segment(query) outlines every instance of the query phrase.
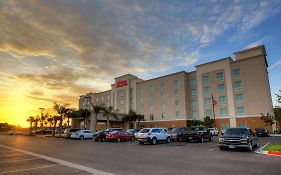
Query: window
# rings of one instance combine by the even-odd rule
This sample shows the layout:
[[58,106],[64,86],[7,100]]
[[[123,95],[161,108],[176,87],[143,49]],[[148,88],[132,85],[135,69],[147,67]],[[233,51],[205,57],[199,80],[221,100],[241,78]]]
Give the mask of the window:
[[220,116],[227,116],[227,109],[225,108],[220,108]]
[[161,90],[161,98],[164,98],[165,96],[165,92],[162,92]]
[[196,89],[191,89],[191,94],[192,96],[196,96],[196,92],[197,94]]
[[224,96],[219,96],[219,103],[221,104],[225,104],[226,102],[226,97]]
[[154,119],[154,118],[153,114],[150,114],[150,120],[153,121]]
[[154,92],[154,87],[155,86],[151,85],[149,87],[150,92]]
[[242,115],[246,112],[244,112],[244,107],[237,107],[237,113],[238,115]]
[[143,93],[143,88],[139,88],[139,93]]
[[103,102],[104,98],[103,96],[101,100],[102,100]]
[[161,103],[161,108],[164,109],[166,109],[166,103],[164,102]]
[[177,99],[175,102],[175,107],[178,108],[179,108],[179,101]]
[[205,115],[211,117],[212,115],[212,111],[209,109],[208,108],[205,112]]
[[139,113],[142,114],[143,112],[143,108],[141,107],[139,107]]
[[221,73],[217,73],[217,80],[219,81],[224,79],[224,75],[223,72],[219,72]]
[[149,98],[151,103],[152,102],[154,101],[154,96],[150,96]]
[[150,104],[150,112],[154,112],[154,105],[152,104]]
[[108,94],[107,98],[110,99],[110,96]]
[[219,86],[218,84],[218,91],[220,92],[224,92],[225,91],[224,86],[224,84],[220,84]]
[[194,78],[193,77],[190,81],[191,86],[192,85],[196,84],[196,79]]
[[162,113],[161,116],[162,119],[166,118],[165,117],[165,113]]
[[233,76],[236,77],[240,77],[240,69],[234,69],[233,72]]
[[179,82],[178,80],[174,80],[174,88],[178,88]]
[[192,107],[196,107],[197,105],[197,100],[192,100]]
[[208,77],[210,76],[203,76],[203,81],[204,83],[208,83],[210,78]]
[[176,111],[176,118],[180,118],[180,112],[178,111]]
[[175,93],[175,97],[179,97],[179,91],[177,89],[173,92]]
[[225,123],[221,125],[221,130],[226,130],[228,127],[229,129],[229,125]]
[[244,97],[243,99],[243,94],[236,94],[236,101],[243,101]]
[[237,81],[235,82],[234,83],[234,88],[237,89],[242,88],[241,83],[241,81]]
[[120,100],[120,104],[123,105],[124,105],[124,100]]
[[241,128],[247,128],[247,123],[239,123],[238,127]]
[[204,94],[210,94],[210,87],[204,87]]
[[120,91],[119,95],[121,96],[119,97],[124,97],[124,91]]
[[140,103],[143,103],[143,97],[140,97],[139,100]]
[[165,88],[165,83],[162,82],[161,85],[161,90],[164,90]]
[[205,98],[205,106],[211,105],[211,101],[212,103],[211,99],[212,98]]
[[198,116],[198,112],[196,111],[192,111],[192,118],[197,118]]

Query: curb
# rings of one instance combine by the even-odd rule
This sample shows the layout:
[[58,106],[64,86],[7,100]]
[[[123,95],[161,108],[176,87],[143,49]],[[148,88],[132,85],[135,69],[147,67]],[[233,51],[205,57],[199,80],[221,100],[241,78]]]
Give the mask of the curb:
[[255,153],[260,154],[268,155],[275,156],[281,156],[281,152],[271,151],[265,151],[263,150],[266,146],[270,144],[270,142],[267,143],[267,144],[262,147],[260,147],[257,151],[256,149]]

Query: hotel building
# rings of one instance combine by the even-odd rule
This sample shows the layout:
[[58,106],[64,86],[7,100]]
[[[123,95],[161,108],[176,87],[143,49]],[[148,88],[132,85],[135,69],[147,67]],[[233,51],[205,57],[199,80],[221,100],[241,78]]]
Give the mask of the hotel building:
[[[195,66],[196,70],[192,72],[187,72],[183,71],[147,80],[143,80],[133,75],[128,74],[115,78],[115,83],[111,85],[111,90],[97,93],[90,93],[80,96],[79,105],[80,109],[90,108],[86,96],[90,96],[93,104],[101,105],[112,106],[117,110],[121,117],[131,109],[135,111],[139,114],[144,114],[145,120],[140,123],[145,127],[186,127],[186,120],[198,119],[202,120],[206,116],[213,118],[215,113],[216,127],[220,130],[229,127],[248,127],[253,129],[257,127],[265,127],[265,123],[261,118],[261,114],[273,114],[273,109],[267,69],[268,65],[267,63],[265,47],[263,45],[234,53],[237,60],[228,57],[211,62]],[[120,120],[112,119],[112,127],[122,126]],[[99,124],[101,124],[106,120],[100,114],[98,117]],[[212,106],[212,96],[217,103],[214,107],[214,113]],[[91,121],[89,118],[87,127],[91,129]],[[74,119],[74,123],[79,121]]]

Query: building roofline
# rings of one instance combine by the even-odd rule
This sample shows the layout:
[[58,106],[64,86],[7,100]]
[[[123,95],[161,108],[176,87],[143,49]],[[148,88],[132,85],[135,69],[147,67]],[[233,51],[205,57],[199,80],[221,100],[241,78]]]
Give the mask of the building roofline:
[[201,64],[194,66],[197,67],[204,66],[205,65],[214,63],[222,61],[229,60],[232,62],[234,60],[230,57],[227,57],[220,59],[209,62]]
[[137,76],[127,73],[127,74],[116,77],[114,79],[120,78],[128,75],[132,76],[137,78]]
[[178,72],[177,72],[165,75],[161,76],[146,80],[140,81],[142,82],[137,82],[137,84],[144,83],[148,81],[154,80],[157,79],[166,77],[177,74],[184,73],[188,74],[188,72],[184,71],[180,71]]
[[248,51],[256,49],[260,47],[262,48],[266,55],[265,48],[265,46],[264,45],[260,45],[258,46],[253,47],[240,51],[234,52],[234,54],[247,52]]

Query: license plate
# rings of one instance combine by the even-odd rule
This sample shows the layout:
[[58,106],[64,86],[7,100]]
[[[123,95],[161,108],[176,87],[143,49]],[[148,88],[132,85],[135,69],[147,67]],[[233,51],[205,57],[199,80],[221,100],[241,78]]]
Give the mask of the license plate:
[[192,138],[193,137],[189,137],[190,141]]
[[230,148],[232,149],[236,147],[233,145],[229,145],[229,149]]

